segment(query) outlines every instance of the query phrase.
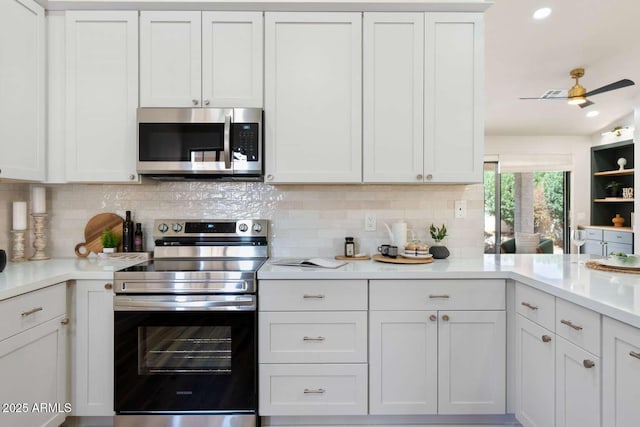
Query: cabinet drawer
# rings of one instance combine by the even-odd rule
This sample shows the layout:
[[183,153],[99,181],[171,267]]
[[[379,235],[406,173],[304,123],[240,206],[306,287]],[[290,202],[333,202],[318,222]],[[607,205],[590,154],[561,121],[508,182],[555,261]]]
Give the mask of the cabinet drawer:
[[293,415],[363,415],[367,413],[367,364],[335,365],[315,365],[311,364],[303,365],[290,364],[284,365],[260,364],[260,395],[259,415],[264,416]]
[[259,353],[260,363],[351,363],[360,362],[367,363],[367,312],[264,312],[259,314]]
[[4,339],[66,313],[66,284],[58,284],[43,289],[18,296],[0,302],[0,312],[4,321],[0,323],[0,339]]
[[586,229],[587,239],[592,240],[596,240],[601,241],[603,237],[603,230],[601,229],[596,229],[588,228]]
[[576,345],[590,352],[595,355],[600,355],[600,351],[601,323],[599,314],[588,309],[558,298],[556,301],[556,333]]
[[609,230],[603,230],[603,240],[608,243],[615,243],[632,245],[633,241],[633,233],[629,232]]
[[522,284],[517,283],[516,288],[516,312],[546,328],[551,331],[555,331],[555,297],[551,295]]
[[259,291],[260,311],[317,311],[340,310],[367,310],[367,280],[261,280],[259,284]]
[[505,306],[505,280],[370,280],[370,310],[503,310]]

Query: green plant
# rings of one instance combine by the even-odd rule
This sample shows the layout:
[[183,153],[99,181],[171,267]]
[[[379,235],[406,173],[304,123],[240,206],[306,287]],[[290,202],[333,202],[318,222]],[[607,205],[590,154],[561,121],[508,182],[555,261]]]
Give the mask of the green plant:
[[622,186],[622,184],[614,180],[608,183],[605,188],[606,190],[611,192],[613,194],[617,194]]
[[115,232],[109,228],[103,230],[100,237],[103,248],[116,248],[120,245],[121,237]]
[[442,240],[447,236],[447,230],[445,225],[444,224],[440,227],[437,227],[433,225],[435,224],[431,224],[429,229],[431,237],[437,242],[441,241]]

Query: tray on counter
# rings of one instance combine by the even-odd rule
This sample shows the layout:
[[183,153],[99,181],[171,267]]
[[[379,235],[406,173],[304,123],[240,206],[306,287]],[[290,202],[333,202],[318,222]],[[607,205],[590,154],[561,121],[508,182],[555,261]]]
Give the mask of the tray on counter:
[[396,264],[420,264],[433,263],[433,257],[427,258],[405,258],[399,255],[397,258],[392,258],[377,254],[373,256],[373,260],[380,262]]

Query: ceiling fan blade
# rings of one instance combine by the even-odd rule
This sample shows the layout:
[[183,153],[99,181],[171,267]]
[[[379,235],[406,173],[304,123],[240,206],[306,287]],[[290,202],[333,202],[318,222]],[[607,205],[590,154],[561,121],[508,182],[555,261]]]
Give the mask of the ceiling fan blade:
[[588,99],[585,103],[581,104],[579,104],[580,109],[581,108],[585,108],[589,106],[594,104],[595,103],[589,100]]
[[634,82],[628,79],[624,79],[604,86],[588,92],[583,96],[587,97],[606,92],[630,86],[635,84]]
[[521,97],[520,100],[566,100],[569,98],[565,97]]

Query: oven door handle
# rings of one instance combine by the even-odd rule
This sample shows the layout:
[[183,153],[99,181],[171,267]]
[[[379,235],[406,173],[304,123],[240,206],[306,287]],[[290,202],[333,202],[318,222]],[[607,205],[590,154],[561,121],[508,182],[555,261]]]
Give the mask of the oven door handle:
[[223,143],[224,147],[224,159],[225,169],[227,170],[231,169],[231,145],[230,141],[231,137],[231,116],[225,114]]
[[256,301],[254,296],[176,296],[160,297],[138,296],[114,296],[114,311],[210,311],[214,310],[221,311],[256,311]]

